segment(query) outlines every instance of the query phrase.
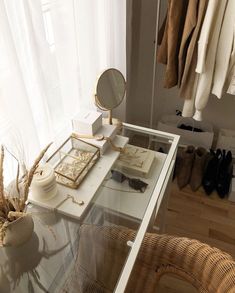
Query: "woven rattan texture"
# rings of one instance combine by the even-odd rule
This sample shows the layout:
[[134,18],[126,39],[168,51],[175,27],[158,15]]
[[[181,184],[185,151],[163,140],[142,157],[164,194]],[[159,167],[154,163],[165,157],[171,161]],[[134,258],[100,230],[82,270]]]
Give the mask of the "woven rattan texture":
[[[230,255],[223,252],[216,248],[211,247],[198,241],[180,237],[175,237],[167,235],[160,235],[147,233],[144,238],[137,260],[127,287],[126,292],[133,292],[137,293],[144,292],[156,292],[157,285],[162,275],[166,273],[172,273],[181,278],[189,282],[198,289],[198,292],[205,293],[235,293],[235,263]],[[127,241],[135,239],[135,231],[121,227],[108,227],[88,225],[82,225],[80,233],[80,238],[78,255],[74,269],[64,285],[62,292],[113,292],[116,283],[124,262],[128,253]]]

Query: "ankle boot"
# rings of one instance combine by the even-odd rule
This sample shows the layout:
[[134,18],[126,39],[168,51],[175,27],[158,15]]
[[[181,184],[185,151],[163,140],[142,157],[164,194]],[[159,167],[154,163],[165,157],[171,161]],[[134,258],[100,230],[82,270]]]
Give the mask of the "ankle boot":
[[177,153],[175,165],[173,176],[173,181],[177,176],[178,178],[179,170],[180,172],[180,167],[182,163],[182,157],[183,149],[180,147],[179,146]]
[[203,174],[205,165],[205,161],[207,156],[207,152],[205,148],[199,147],[195,152],[195,157],[192,169],[192,172],[190,180],[190,186],[193,192],[194,191],[195,191],[201,186],[202,182]]
[[211,155],[209,160],[203,177],[202,184],[204,189],[208,196],[209,195],[210,195],[215,188],[216,186],[218,176],[219,166],[221,162],[222,156],[221,150],[219,149],[215,152],[211,150],[210,153]]
[[231,150],[230,152],[229,150],[225,156],[225,150],[223,153],[223,158],[220,165],[219,170],[219,172],[216,186],[216,190],[218,194],[221,198],[224,198],[229,192],[230,185],[232,177],[233,171],[233,167]]
[[192,168],[195,154],[195,150],[194,146],[187,146],[183,151],[181,155],[180,164],[177,171],[177,182],[180,189],[187,185],[189,182],[191,175]]

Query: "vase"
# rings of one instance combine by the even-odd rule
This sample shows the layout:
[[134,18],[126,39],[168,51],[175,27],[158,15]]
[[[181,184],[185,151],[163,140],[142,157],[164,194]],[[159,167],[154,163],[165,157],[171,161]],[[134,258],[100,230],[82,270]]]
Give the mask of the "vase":
[[14,221],[9,223],[6,229],[4,238],[3,239],[3,246],[7,246],[16,247],[21,245],[28,241],[31,237],[34,229],[34,223],[31,214],[24,214],[23,216],[19,218]]

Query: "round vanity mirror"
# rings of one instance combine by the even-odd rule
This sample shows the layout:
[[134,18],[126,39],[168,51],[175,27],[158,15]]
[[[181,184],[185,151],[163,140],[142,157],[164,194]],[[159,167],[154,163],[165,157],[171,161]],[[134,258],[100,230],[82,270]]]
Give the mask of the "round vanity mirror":
[[124,99],[126,88],[126,83],[124,77],[120,71],[116,69],[112,68],[111,69],[105,70],[100,76],[97,82],[96,89],[95,100],[97,107],[98,107],[102,110],[108,110],[110,113],[109,119],[109,123],[112,124],[112,110],[118,106],[122,101]]

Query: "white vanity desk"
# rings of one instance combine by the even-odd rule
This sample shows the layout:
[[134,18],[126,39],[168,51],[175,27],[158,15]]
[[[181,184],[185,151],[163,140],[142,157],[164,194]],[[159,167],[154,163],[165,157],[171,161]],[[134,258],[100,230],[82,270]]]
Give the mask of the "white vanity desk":
[[[132,193],[117,191],[120,187],[120,184],[112,181],[112,189],[107,188],[110,180],[105,181],[96,194],[93,200],[94,208],[97,206],[103,207],[103,210],[109,210],[111,214],[113,214],[115,219],[118,219],[118,223],[113,223],[123,225],[121,218],[127,220],[133,219],[133,222],[137,223],[135,228],[138,232],[135,240],[131,246],[124,265],[114,292],[124,292],[129,277],[146,231],[150,228],[155,219],[161,203],[164,196],[167,196],[168,190],[171,180],[175,163],[177,148],[179,140],[179,136],[171,134],[127,124],[123,123],[123,127],[125,136],[129,136],[131,145],[133,135],[151,135],[157,142],[158,138],[160,142],[164,141],[168,144],[169,148],[167,153],[156,152],[154,165],[151,171],[149,178],[140,178],[148,184],[148,186],[144,193]],[[126,191],[129,185],[125,182],[122,188]],[[129,220],[125,222],[130,224]],[[109,216],[107,216],[107,220],[109,220]]]
[[[133,221],[135,229],[137,233],[134,241],[127,244],[127,252],[121,265],[121,269],[116,275],[111,277],[115,280],[114,292],[124,292],[126,286],[140,248],[144,235],[155,218],[163,198],[167,191],[168,184],[171,180],[179,138],[179,136],[123,123],[123,135],[130,138],[129,143],[131,145],[135,135],[141,136],[152,136],[162,142],[164,140],[168,146],[167,154],[156,152],[156,159],[149,178],[141,178],[144,182],[149,183],[147,189],[142,193],[133,192],[126,182],[120,183],[112,181],[108,170],[105,179],[86,208],[84,214],[78,219],[66,216],[62,212],[51,211],[33,206],[29,209],[35,215],[34,219],[35,225],[33,240],[13,252],[24,259],[24,265],[19,259],[19,272],[16,274],[14,270],[17,260],[15,256],[9,257],[9,251],[1,249],[0,253],[0,262],[2,266],[0,271],[7,281],[5,289],[18,293],[24,292],[79,292],[77,288],[71,286],[69,291],[65,291],[63,285],[66,279],[68,281],[76,263],[76,257],[79,251],[79,232],[81,225],[85,224],[109,227],[120,225],[130,228],[128,224]],[[106,254],[101,256],[97,255],[94,261],[91,257],[92,266],[92,270],[96,270],[98,275],[100,273],[105,274],[104,270],[107,268],[100,263],[95,263],[97,259],[102,259],[105,264]],[[84,182],[95,175],[95,166],[87,176]],[[92,246],[97,244],[95,237],[92,242],[87,244],[87,249],[92,250]],[[82,185],[75,191],[79,196],[81,195]],[[0,292],[7,292],[0,287]],[[137,177],[135,176],[126,174],[130,177]],[[5,286],[3,281],[0,286]],[[34,288],[29,291],[29,287]],[[77,278],[82,277],[78,275]],[[112,189],[106,187],[112,187]]]

